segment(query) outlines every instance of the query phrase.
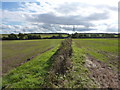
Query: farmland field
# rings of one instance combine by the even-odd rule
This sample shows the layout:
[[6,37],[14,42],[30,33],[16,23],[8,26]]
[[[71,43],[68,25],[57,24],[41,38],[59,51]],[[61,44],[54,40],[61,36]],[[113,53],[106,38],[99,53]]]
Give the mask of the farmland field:
[[56,40],[54,39],[50,40],[44,39],[45,40],[40,39],[42,40],[19,40],[7,41],[3,41],[2,44],[2,54],[3,54],[2,58],[3,62],[2,60],[3,64],[2,62],[3,68],[3,74],[7,72],[15,67],[20,65],[20,64],[25,62],[28,59],[30,59],[40,54],[45,52],[46,51],[51,49],[57,46],[62,40],[58,39],[60,40]]
[[45,82],[44,77],[45,79],[48,73],[49,68],[51,65],[50,59],[52,55],[56,52],[58,46],[55,46],[57,47],[44,53],[36,57],[29,62],[28,62],[21,66],[13,70],[7,75],[6,76],[4,79],[3,83],[5,87],[7,85],[8,88],[39,88],[43,87]]
[[[109,39],[105,38],[107,39],[74,39],[70,40],[52,39],[47,40],[43,39],[39,40],[23,40],[7,41],[3,41],[3,66],[4,64],[3,70],[5,69],[9,71],[10,70],[8,74],[3,77],[3,87],[12,88],[41,88],[45,87],[58,88],[106,88],[118,88],[118,52],[119,54],[118,47],[118,39]],[[21,60],[23,61],[31,57],[33,56],[35,56],[34,57],[30,59],[30,61],[23,64],[23,65],[20,66],[16,65],[22,62],[17,62]],[[7,66],[10,62],[10,66],[14,65],[18,66],[18,67],[14,69],[11,67],[11,71]],[[24,55],[24,57],[21,56]],[[65,70],[66,67],[66,72]]]
[[[88,85],[87,87],[110,87],[114,88],[118,87],[118,55],[119,51],[118,50],[118,39],[74,39],[73,42],[73,48],[75,51],[73,52],[80,51],[75,54],[77,56],[73,58],[75,58],[78,60],[76,64],[77,64],[79,69],[78,68],[79,73],[77,71],[75,75],[78,75],[79,75],[80,72],[82,74],[81,76],[83,80],[80,81],[83,82],[83,86],[84,88],[87,84]],[[75,60],[73,59],[74,64],[75,62]],[[74,75],[72,72],[73,76],[75,76]],[[88,77],[86,75],[87,73]],[[89,79],[89,83],[88,81]],[[86,84],[84,84],[85,82]]]
[[75,42],[72,42],[76,44],[75,45],[83,50],[85,54],[89,54],[99,60],[107,63],[111,66],[115,67],[114,68],[116,67],[117,68],[118,59],[117,61],[118,57],[118,39],[82,39],[76,40],[78,39],[74,40],[76,39],[72,40]]

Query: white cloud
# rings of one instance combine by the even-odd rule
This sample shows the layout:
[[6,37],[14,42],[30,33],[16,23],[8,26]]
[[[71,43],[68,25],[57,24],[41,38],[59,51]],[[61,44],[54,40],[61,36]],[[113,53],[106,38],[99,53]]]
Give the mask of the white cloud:
[[25,18],[21,15],[23,15],[23,11],[22,13],[18,11],[14,11],[2,10],[2,18],[3,22],[20,22],[25,20]]
[[[32,3],[27,2],[23,4],[21,1],[20,5],[21,3],[21,7],[16,11],[13,11],[3,10],[2,14],[3,22],[4,23],[11,22],[22,22],[22,25],[17,25],[19,26],[13,25],[7,26],[10,30],[18,32],[66,32],[71,33],[72,31],[72,27],[68,27],[71,25],[79,25],[76,27],[76,31],[81,32],[79,31],[92,32],[111,32],[109,31],[116,32],[118,28],[116,28],[118,19],[118,15],[117,8],[118,0],[76,0],[35,0],[41,3],[40,4],[40,5],[34,2]],[[67,25],[67,27],[61,27],[61,25]],[[4,31],[6,29],[3,29],[3,33]],[[81,26],[83,27],[78,27]]]

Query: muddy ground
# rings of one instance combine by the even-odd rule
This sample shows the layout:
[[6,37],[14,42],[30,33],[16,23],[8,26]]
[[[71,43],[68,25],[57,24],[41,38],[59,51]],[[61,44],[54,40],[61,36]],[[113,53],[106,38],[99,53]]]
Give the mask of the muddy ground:
[[107,64],[98,60],[87,54],[86,57],[86,64],[85,64],[88,69],[89,69],[90,73],[89,77],[96,83],[97,86],[98,84],[98,88],[119,88],[119,83],[118,85],[119,82],[118,75],[119,77],[118,72],[118,71],[113,70],[113,68],[108,66]]

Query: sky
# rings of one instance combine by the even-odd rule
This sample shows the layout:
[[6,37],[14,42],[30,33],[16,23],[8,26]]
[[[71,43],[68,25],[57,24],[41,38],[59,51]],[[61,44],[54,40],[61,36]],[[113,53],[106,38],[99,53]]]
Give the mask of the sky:
[[[17,33],[72,33],[76,32],[81,33],[117,33],[118,31],[118,4],[119,0],[25,0],[5,0],[1,2],[2,6],[0,9],[0,20],[2,20],[2,22],[0,26],[1,27],[0,32],[0,33],[4,34]],[[75,27],[75,31],[73,31],[73,27]]]

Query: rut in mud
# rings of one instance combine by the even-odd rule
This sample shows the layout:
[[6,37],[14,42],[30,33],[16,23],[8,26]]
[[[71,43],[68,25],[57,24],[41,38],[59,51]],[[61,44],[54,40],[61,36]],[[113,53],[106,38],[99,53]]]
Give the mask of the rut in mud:
[[98,86],[100,88],[119,88],[118,84],[119,82],[118,75],[118,71],[116,71],[114,70],[105,63],[98,60],[97,60],[91,56],[89,55],[87,55],[86,60],[86,66],[90,71],[90,76],[89,76],[93,81],[94,79],[94,81]]

